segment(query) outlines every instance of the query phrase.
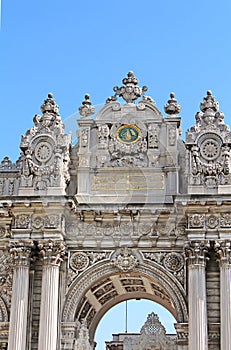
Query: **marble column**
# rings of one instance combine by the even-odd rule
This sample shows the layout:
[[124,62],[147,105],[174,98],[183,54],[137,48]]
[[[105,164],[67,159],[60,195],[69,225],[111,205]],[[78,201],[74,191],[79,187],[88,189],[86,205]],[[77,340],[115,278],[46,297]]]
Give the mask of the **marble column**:
[[188,300],[189,322],[189,350],[208,350],[208,341],[207,318],[206,291],[206,276],[205,272],[206,262],[206,257],[208,249],[204,242],[193,241],[186,244],[186,254],[188,262]]
[[225,241],[221,242],[216,242],[215,249],[219,258],[220,272],[220,325],[221,323],[220,337],[221,349],[230,349],[231,339],[231,241]]
[[13,275],[12,298],[11,305],[10,318],[9,333],[8,346],[8,350],[26,350],[27,321],[28,304],[29,296],[29,274],[31,251],[33,244],[31,241],[20,241],[16,242],[12,242],[10,252],[12,256],[14,264]]
[[43,261],[42,284],[41,302],[40,313],[39,337],[38,350],[57,350],[57,340],[58,318],[58,309],[59,287],[59,271],[62,260],[65,253],[65,247],[62,241],[51,241],[47,242],[43,242],[38,244]]

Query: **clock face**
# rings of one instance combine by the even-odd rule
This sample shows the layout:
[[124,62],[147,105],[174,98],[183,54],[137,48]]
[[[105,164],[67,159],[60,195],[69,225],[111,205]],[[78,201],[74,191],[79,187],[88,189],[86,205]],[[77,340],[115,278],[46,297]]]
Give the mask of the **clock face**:
[[140,138],[141,132],[139,128],[135,125],[122,125],[117,129],[116,136],[119,141],[123,143],[130,144],[137,142]]

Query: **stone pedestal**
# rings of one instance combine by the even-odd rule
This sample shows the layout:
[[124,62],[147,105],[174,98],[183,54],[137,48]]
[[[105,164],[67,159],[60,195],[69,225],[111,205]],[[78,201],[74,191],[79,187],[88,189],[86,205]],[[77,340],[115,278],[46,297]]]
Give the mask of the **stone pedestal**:
[[231,241],[224,241],[216,244],[216,249],[219,257],[220,271],[220,321],[221,325],[220,332],[220,343],[221,349],[230,349],[231,339]]
[[29,275],[30,259],[32,243],[27,241],[28,242],[13,242],[10,252],[11,252],[14,262],[13,284],[12,291],[12,297],[9,332],[8,350],[26,350],[27,323],[28,302],[29,282]]
[[39,244],[39,248],[42,255],[43,261],[42,289],[41,299],[40,318],[39,339],[38,350],[57,350],[57,340],[58,318],[58,306],[59,284],[59,270],[62,259],[65,249],[63,243],[54,241],[50,241]]
[[208,341],[207,318],[206,293],[206,278],[205,274],[206,258],[207,248],[204,242],[190,242],[186,247],[186,254],[188,258],[188,294],[189,316],[189,350],[208,350]]

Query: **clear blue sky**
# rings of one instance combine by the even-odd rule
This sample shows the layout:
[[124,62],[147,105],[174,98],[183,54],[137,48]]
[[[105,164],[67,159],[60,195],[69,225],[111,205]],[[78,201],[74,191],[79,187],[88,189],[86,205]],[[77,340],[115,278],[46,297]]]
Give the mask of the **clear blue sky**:
[[40,106],[49,91],[53,92],[64,120],[77,111],[85,93],[90,93],[93,104],[101,104],[113,93],[112,86],[121,84],[121,79],[132,69],[140,80],[140,86],[149,85],[149,90],[147,94],[152,96],[162,112],[171,91],[175,92],[182,109],[183,131],[194,123],[194,115],[198,111],[200,102],[208,89],[211,89],[219,102],[221,110],[225,113],[226,121],[231,122],[230,113],[231,61],[231,4],[230,0],[202,0],[187,1],[183,0],[169,1],[161,1],[147,0],[142,2],[135,0],[118,1],[44,0],[35,1],[23,0],[18,1],[2,0],[0,43],[0,116],[1,120],[0,135],[0,160],[7,154],[15,161],[19,154],[20,135],[33,125],[32,119],[35,114],[40,112]]
[[33,115],[40,112],[40,106],[48,92],[52,91],[60,107],[60,112],[64,121],[69,119],[76,112],[82,101],[85,93],[90,93],[92,102],[96,105],[102,104],[113,92],[113,85],[121,85],[121,79],[132,69],[142,85],[150,86],[147,94],[153,97],[159,109],[163,112],[163,106],[168,99],[170,91],[174,91],[179,102],[182,106],[183,136],[188,127],[194,124],[194,117],[207,90],[211,89],[220,103],[220,108],[225,114],[226,122],[231,125],[231,0],[160,1],[150,0],[142,1],[132,0],[122,1],[42,0],[37,1],[25,0],[2,0],[1,7],[0,55],[0,161],[6,154],[14,161],[19,157],[19,145],[22,134],[33,125]]

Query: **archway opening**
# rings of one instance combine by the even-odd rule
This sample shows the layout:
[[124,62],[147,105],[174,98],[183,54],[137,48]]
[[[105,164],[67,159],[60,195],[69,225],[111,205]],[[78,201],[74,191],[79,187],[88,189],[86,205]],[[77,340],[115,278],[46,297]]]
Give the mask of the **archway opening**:
[[146,320],[148,315],[153,312],[158,315],[160,321],[165,328],[167,334],[176,334],[174,323],[176,323],[176,319],[174,317],[166,308],[159,304],[153,301],[145,299],[141,299],[133,299],[121,302],[113,307],[104,314],[97,327],[95,335],[96,350],[101,350],[105,349],[105,341],[111,341],[113,338],[113,334],[122,334],[127,333],[128,335],[132,333],[139,333]]

